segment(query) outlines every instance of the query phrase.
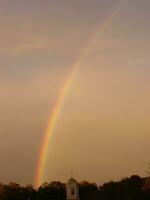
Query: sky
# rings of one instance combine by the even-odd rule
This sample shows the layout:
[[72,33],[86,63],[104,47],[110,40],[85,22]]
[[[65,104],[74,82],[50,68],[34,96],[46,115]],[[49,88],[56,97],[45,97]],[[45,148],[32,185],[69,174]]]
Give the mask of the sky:
[[[110,180],[116,180],[134,174],[146,176],[146,171],[150,162],[150,147],[149,143],[150,139],[150,55],[150,28],[149,24],[150,14],[150,0],[144,0],[38,0],[0,0],[0,159],[1,163],[0,172],[0,182],[8,183],[10,181],[14,181],[24,185],[29,184],[34,184],[39,153],[48,121],[61,90],[74,64],[80,60],[80,56],[87,45],[91,48],[72,83],[70,90],[63,103],[55,131],[51,137],[46,165],[44,171],[43,182],[58,180],[65,182],[69,178],[71,170],[78,181],[86,180],[100,184]],[[91,39],[95,39],[94,44],[90,46]]]

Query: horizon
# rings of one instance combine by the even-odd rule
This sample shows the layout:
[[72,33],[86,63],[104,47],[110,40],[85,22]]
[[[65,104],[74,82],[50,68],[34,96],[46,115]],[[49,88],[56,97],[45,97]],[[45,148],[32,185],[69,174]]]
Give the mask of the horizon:
[[[150,177],[150,176],[146,175],[148,176],[144,176],[142,177],[136,174],[132,174],[132,175],[125,177],[123,177],[117,180],[109,179],[111,180],[105,180],[107,181],[102,183],[100,184],[99,184],[95,182],[93,182],[89,180],[79,180],[74,177],[68,177],[68,179],[65,179],[67,180],[63,182],[59,180],[50,180],[46,182],[40,183],[42,184],[37,187],[34,186],[34,184],[28,183],[24,185],[22,185],[19,183],[14,181],[10,181],[7,183],[3,183],[1,182],[0,184],[3,185],[7,185],[16,184],[20,186],[21,187],[26,187],[31,186],[36,190],[38,190],[40,187],[48,184],[59,183],[66,185],[70,179],[71,178],[75,179],[75,180],[79,185],[82,184],[93,184],[97,186],[98,187],[105,186],[103,185],[108,184],[112,182],[116,183],[119,182],[123,181],[127,179],[129,179],[133,177],[133,178],[135,177],[139,177],[141,179],[145,180],[145,181],[149,179]],[[147,182],[143,182],[144,184]]]

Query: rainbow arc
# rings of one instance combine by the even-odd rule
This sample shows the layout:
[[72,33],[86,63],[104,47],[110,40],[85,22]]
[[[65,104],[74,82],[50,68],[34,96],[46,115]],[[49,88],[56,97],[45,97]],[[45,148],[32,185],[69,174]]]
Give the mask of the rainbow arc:
[[124,2],[128,2],[126,0],[122,0],[119,5],[115,8],[111,14],[107,17],[98,30],[95,31],[88,43],[86,47],[82,50],[78,60],[75,63],[71,68],[71,70],[69,74],[68,73],[68,78],[64,83],[64,84],[60,90],[59,94],[54,106],[53,111],[52,111],[48,121],[49,121],[44,136],[41,146],[38,159],[36,172],[35,179],[35,187],[38,188],[41,184],[44,171],[46,164],[46,159],[47,161],[49,147],[51,135],[55,132],[55,127],[56,129],[58,119],[65,100],[71,88],[72,84],[76,77],[78,73],[80,68],[83,64],[85,60],[88,56],[94,47],[96,42],[100,37],[106,30],[110,25],[114,17],[118,12],[124,3]]

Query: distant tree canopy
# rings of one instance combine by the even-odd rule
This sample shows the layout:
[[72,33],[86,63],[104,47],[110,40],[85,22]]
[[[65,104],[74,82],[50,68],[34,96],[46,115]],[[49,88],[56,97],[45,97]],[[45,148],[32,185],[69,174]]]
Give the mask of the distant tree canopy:
[[[98,186],[94,183],[90,183],[86,181],[80,183],[79,185],[80,199],[83,200],[149,200],[150,198],[150,177],[142,178],[136,175],[134,175],[129,178],[125,178],[121,180],[116,182],[112,181],[106,183],[101,186]],[[0,200],[65,200],[66,198],[66,191],[65,184],[57,181],[56,181],[49,183],[45,183],[38,188],[39,189],[34,189],[32,185],[28,185],[25,187],[23,187],[16,183],[12,183],[12,182],[7,185],[1,183],[0,186]]]

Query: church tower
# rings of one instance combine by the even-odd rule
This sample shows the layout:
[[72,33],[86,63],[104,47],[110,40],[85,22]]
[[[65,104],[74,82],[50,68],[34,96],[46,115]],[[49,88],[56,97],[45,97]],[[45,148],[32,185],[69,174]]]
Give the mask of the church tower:
[[66,183],[67,198],[67,200],[80,200],[79,195],[79,189],[77,181],[73,178],[70,178],[68,181],[67,185]]

